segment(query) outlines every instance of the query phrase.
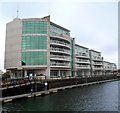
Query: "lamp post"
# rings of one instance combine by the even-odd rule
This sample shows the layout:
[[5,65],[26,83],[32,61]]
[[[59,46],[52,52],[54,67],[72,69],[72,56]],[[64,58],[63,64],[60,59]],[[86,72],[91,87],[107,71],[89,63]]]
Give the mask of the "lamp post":
[[47,80],[44,84],[45,84],[45,90],[47,90],[48,82],[47,84]]

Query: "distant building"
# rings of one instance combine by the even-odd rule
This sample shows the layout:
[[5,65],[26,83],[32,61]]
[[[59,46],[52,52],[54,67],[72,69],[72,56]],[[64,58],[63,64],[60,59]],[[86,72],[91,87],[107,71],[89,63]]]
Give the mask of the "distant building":
[[114,63],[110,63],[111,68],[111,72],[112,74],[116,74],[117,72],[117,65]]
[[75,44],[75,63],[76,75],[79,76],[87,76],[85,75],[90,76],[90,62],[89,49],[85,47],[81,46],[77,44]]
[[101,56],[101,52],[100,52],[93,50],[89,50],[90,55],[91,69],[91,76],[97,75],[95,76],[99,75],[102,75],[103,73],[103,57]]
[[[103,57],[101,57],[101,53],[94,50],[90,50],[86,47],[80,46],[82,45],[75,44],[75,39],[70,36],[70,30],[67,29],[61,26],[54,23],[50,21],[50,16],[45,16],[47,17],[39,18],[34,18],[22,19],[16,18],[12,21],[6,24],[6,34],[5,55],[5,69],[10,70],[12,77],[20,77],[31,76],[44,75],[49,78],[49,77],[64,76],[79,76],[83,77],[88,76],[95,76],[102,75],[104,70],[103,63]],[[114,74],[114,70],[116,70],[116,65],[112,63],[111,64],[111,70]]]

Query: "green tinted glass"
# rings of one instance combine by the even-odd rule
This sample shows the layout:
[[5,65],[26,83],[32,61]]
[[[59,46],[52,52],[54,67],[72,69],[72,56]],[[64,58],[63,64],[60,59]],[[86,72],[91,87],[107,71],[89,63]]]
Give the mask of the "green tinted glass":
[[48,22],[46,21],[23,21],[23,25],[22,34],[47,34],[48,32]]
[[23,37],[22,38],[22,48],[23,50],[30,49],[47,49],[47,36],[25,36]]
[[44,51],[40,52],[33,51],[31,52],[22,52],[22,65],[47,65],[47,52],[42,52]]

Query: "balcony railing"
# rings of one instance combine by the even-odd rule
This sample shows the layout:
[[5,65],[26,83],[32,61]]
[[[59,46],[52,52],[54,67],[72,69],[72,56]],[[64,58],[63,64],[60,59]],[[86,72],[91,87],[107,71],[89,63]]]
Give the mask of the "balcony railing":
[[90,69],[90,66],[88,65],[76,65],[77,68],[86,69]]
[[70,64],[60,63],[50,63],[51,66],[65,66],[70,67]]
[[92,62],[94,66],[95,65],[103,65],[103,63],[101,62]]
[[90,61],[88,60],[76,60],[76,63],[85,63],[90,64]]
[[70,51],[65,49],[57,48],[50,48],[50,50],[63,52],[66,52],[70,54]]
[[94,67],[93,65],[92,69],[97,70],[103,70],[103,67]]
[[70,57],[57,55],[50,55],[50,58],[59,58],[66,59],[70,60]]
[[102,61],[104,59],[101,57],[93,56],[92,59],[95,60]]
[[104,70],[113,70],[109,67],[103,67]]
[[55,43],[64,45],[70,47],[70,44],[66,43],[62,41],[55,40],[51,40],[50,43]]
[[76,57],[88,58],[89,58],[89,55],[85,54],[76,54]]

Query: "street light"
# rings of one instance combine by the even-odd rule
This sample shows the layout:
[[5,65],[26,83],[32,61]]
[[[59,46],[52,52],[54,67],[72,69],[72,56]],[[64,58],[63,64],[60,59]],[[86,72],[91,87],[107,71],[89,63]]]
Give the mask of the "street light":
[[48,83],[47,82],[43,83],[45,84],[45,90],[47,90],[47,87]]

